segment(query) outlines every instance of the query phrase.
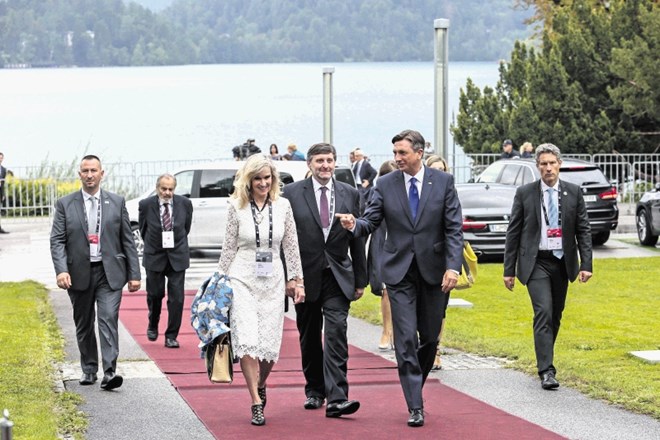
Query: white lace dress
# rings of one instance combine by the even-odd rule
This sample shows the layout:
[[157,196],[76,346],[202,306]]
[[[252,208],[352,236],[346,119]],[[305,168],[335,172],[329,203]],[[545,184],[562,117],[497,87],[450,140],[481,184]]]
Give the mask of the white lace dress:
[[[255,228],[251,207],[248,203],[243,209],[238,209],[238,199],[229,199],[225,237],[219,262],[218,272],[229,275],[234,294],[230,314],[230,323],[233,353],[240,358],[247,355],[260,360],[271,361],[278,361],[283,332],[285,284],[283,263],[280,257],[280,248],[282,248],[288,271],[288,278],[303,277],[295,223],[289,200],[280,197],[272,203],[273,217],[272,255],[273,269],[272,277],[255,276],[256,243]],[[269,237],[268,205],[262,211],[263,219],[258,226],[262,250],[267,250]]]

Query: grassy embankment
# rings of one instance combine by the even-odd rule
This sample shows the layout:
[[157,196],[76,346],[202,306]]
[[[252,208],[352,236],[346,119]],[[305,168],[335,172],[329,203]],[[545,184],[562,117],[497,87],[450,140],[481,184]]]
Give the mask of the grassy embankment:
[[59,433],[68,433],[79,439],[86,426],[86,419],[76,408],[82,402],[79,395],[67,392],[55,392],[55,382],[56,362],[63,360],[63,338],[48,300],[48,293],[44,287],[34,282],[22,282],[20,283],[0,283],[0,410],[7,408],[14,423],[13,436],[18,439],[56,439]]
[[[592,397],[605,400],[636,412],[648,414],[660,420],[660,365],[647,363],[628,354],[631,351],[660,349],[658,314],[660,307],[660,257],[622,259],[599,259],[594,261],[594,277],[586,284],[574,283],[570,287],[560,333],[556,345],[555,364],[561,384],[575,388]],[[513,293],[502,286],[502,263],[480,264],[477,282],[471,289],[456,292],[452,295],[474,303],[471,309],[449,308],[442,345],[473,353],[503,357],[513,360],[512,367],[536,375],[532,328],[533,313],[526,288],[517,282]],[[352,315],[381,324],[379,298],[366,292],[364,298],[354,304],[350,310]]]

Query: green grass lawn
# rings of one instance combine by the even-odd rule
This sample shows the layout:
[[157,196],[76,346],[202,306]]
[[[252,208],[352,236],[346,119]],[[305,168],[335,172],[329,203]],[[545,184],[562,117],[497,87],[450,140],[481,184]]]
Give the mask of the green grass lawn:
[[42,285],[32,282],[0,283],[0,409],[9,409],[10,418],[14,423],[13,436],[17,439],[56,439],[59,433],[68,433],[81,438],[79,433],[85,431],[86,419],[75,409],[81,400],[80,396],[67,392],[59,393],[54,390],[56,363],[63,359],[63,339],[48,300],[47,291]]
[[[561,384],[576,388],[592,397],[603,399],[636,412],[648,414],[660,420],[660,365],[647,363],[629,355],[630,351],[660,349],[660,326],[658,322],[660,307],[660,257],[622,259],[599,259],[594,261],[594,277],[586,284],[575,283],[570,286],[555,353],[555,364]],[[443,338],[443,345],[476,354],[504,357],[514,361],[511,366],[536,376],[532,326],[533,312],[526,287],[517,282],[513,292],[508,291],[502,283],[502,263],[480,264],[477,282],[471,289],[451,293],[453,297],[462,298],[475,304],[471,309],[449,308]],[[366,292],[364,298],[352,305],[351,314],[374,323],[381,324],[379,298]]]

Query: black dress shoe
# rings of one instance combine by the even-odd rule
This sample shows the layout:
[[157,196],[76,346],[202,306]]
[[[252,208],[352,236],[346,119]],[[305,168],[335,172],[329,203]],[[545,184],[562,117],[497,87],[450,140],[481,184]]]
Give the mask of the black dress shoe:
[[94,384],[97,380],[97,375],[93,373],[83,373],[81,378],[79,381],[80,385],[90,385]]
[[158,330],[156,329],[148,328],[147,331],[147,337],[149,341],[156,341],[158,337]]
[[101,383],[101,389],[108,391],[121,387],[123,383],[123,377],[119,375],[112,373],[106,373]]
[[312,396],[307,398],[304,404],[304,408],[309,410],[314,409],[318,409],[322,407],[324,400],[323,398],[315,396]]
[[413,427],[420,427],[424,425],[424,417],[423,410],[420,408],[416,408],[418,409],[414,409],[410,410],[410,416],[407,422],[408,426]]
[[339,417],[343,415],[349,415],[355,413],[359,409],[360,405],[359,401],[350,401],[346,401],[329,403],[326,408],[326,417]]
[[180,346],[177,340],[172,338],[166,338],[165,343],[166,344],[164,344],[166,348],[179,348]]
[[1,228],[0,229],[0,234],[9,234],[9,232]]
[[556,379],[555,377],[555,373],[551,372],[547,372],[542,374],[542,378],[541,385],[543,389],[548,390],[555,389],[559,387],[559,383]]

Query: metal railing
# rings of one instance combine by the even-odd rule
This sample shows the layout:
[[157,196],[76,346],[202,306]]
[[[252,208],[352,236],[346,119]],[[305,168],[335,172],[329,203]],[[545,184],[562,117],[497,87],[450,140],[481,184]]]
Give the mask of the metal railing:
[[[40,216],[51,215],[56,199],[75,188],[80,188],[77,184],[77,165],[73,164],[67,169],[63,170],[61,165],[16,168],[12,170],[15,179],[9,178],[6,183],[6,203],[0,208],[3,218],[23,218],[27,219]],[[619,194],[619,202],[633,206],[643,193],[660,181],[660,154],[566,154],[565,158],[581,159],[597,164],[608,178],[616,187]],[[182,167],[212,161],[213,159],[197,159],[127,162],[104,163],[105,172],[103,188],[118,193],[129,199],[140,196],[154,187],[158,176],[166,172],[173,172]],[[458,184],[473,181],[486,167],[500,158],[500,154],[453,154],[448,157],[451,172]],[[368,157],[377,170],[385,160],[392,160],[392,154],[375,154]],[[348,155],[338,156],[338,163],[349,164]],[[70,182],[70,187],[65,192],[62,187],[63,182]]]

